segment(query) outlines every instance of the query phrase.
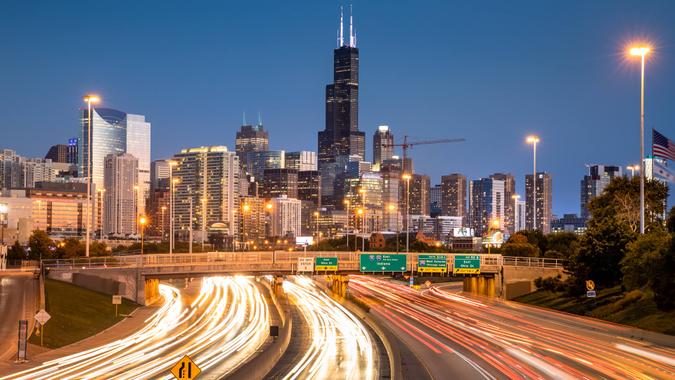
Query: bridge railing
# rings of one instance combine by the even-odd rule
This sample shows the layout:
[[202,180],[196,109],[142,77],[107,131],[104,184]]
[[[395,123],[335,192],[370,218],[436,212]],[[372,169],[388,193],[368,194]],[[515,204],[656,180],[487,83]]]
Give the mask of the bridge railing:
[[[42,260],[45,267],[56,270],[61,269],[65,270],[95,268],[118,268],[122,267],[135,268],[171,267],[182,266],[222,266],[244,268],[259,264],[265,265],[269,268],[294,268],[299,257],[337,257],[341,269],[349,270],[358,269],[360,252],[328,251],[256,251],[252,252],[218,252],[183,254],[160,254],[109,256],[85,258]],[[451,268],[456,255],[473,255],[480,256],[482,268],[498,268],[502,266],[554,268],[560,270],[563,266],[563,260],[546,258],[520,257],[470,253],[462,254],[436,254],[447,257],[448,264]],[[418,257],[426,253],[408,253],[408,267],[413,270],[417,267]]]

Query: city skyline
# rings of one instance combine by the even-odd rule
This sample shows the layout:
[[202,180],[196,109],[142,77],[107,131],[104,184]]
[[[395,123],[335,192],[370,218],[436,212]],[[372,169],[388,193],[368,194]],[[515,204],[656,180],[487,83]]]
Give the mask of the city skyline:
[[[439,184],[441,175],[459,172],[474,180],[500,171],[514,174],[518,193],[524,196],[524,175],[531,171],[531,150],[524,140],[527,133],[537,133],[541,138],[537,168],[553,175],[553,212],[558,215],[579,211],[579,182],[586,171],[584,164],[628,165],[637,162],[639,65],[624,58],[625,43],[649,29],[648,39],[655,40],[655,58],[649,60],[647,75],[647,129],[654,127],[671,136],[674,115],[667,105],[675,73],[667,69],[675,59],[668,39],[673,26],[665,24],[675,12],[673,5],[663,4],[659,12],[645,13],[627,3],[614,3],[615,11],[589,3],[583,17],[572,14],[582,6],[570,7],[554,18],[562,22],[580,21],[582,26],[569,35],[545,40],[546,32],[527,41],[520,34],[537,23],[517,14],[501,22],[508,24],[523,22],[522,30],[518,28],[497,39],[506,46],[484,46],[485,40],[495,27],[463,39],[417,21],[414,16],[437,17],[421,9],[389,9],[358,2],[354,4],[354,21],[359,37],[361,82],[359,130],[366,134],[366,157],[371,158],[371,136],[380,124],[389,124],[398,141],[406,134],[422,138],[466,137],[467,142],[449,147],[427,147],[411,151],[417,173],[430,175],[432,184]],[[240,20],[228,27],[224,21],[214,26],[214,34],[206,39],[228,48],[217,53],[219,64],[224,58],[265,45],[271,58],[279,48],[266,45],[279,33],[295,30],[293,43],[298,46],[302,68],[288,71],[249,61],[221,66],[242,78],[232,88],[222,82],[229,77],[213,66],[196,66],[217,77],[214,83],[206,83],[190,69],[184,72],[187,78],[198,79],[193,83],[181,82],[179,88],[189,92],[203,86],[204,98],[194,91],[195,101],[162,88],[154,71],[165,71],[174,66],[140,60],[136,66],[128,63],[116,70],[95,53],[92,58],[97,64],[83,70],[74,83],[62,83],[69,75],[42,84],[24,76],[32,66],[18,67],[28,58],[15,43],[31,36],[29,31],[10,43],[10,51],[16,51],[17,60],[0,64],[10,80],[7,89],[32,100],[38,91],[45,110],[38,115],[27,113],[24,102],[9,99],[0,106],[6,118],[0,122],[9,132],[5,148],[15,149],[21,155],[42,157],[52,144],[63,143],[77,132],[77,109],[82,106],[80,96],[88,91],[97,91],[102,97],[101,107],[121,109],[146,115],[157,131],[153,135],[153,159],[167,158],[184,147],[223,144],[234,152],[234,140],[242,110],[254,115],[260,109],[270,136],[270,149],[317,151],[315,135],[324,126],[324,85],[331,82],[331,51],[334,47],[339,3],[295,5],[316,17],[295,17],[289,8],[271,6],[261,16],[267,23],[245,45],[223,38],[240,24]],[[165,53],[185,54],[196,49],[196,58],[209,53],[190,34]],[[468,26],[457,17],[471,15],[486,22],[498,17],[468,8],[457,10],[452,17],[459,32]],[[430,57],[415,64],[411,77],[393,77],[393,73],[411,64],[416,54]],[[413,14],[408,18],[395,17],[402,25],[395,25],[375,16],[379,13],[393,15],[404,10]],[[141,8],[130,29],[148,32],[139,39],[144,42],[153,34],[138,23],[145,11]],[[148,74],[145,80],[158,86],[143,88],[129,78]],[[279,100],[273,90],[293,91],[296,100]],[[129,49],[141,48],[124,31],[116,44],[130,42]],[[69,4],[57,10],[56,22],[66,22]],[[616,18],[635,8],[634,25]],[[75,53],[45,50],[44,54],[57,59]],[[212,117],[189,106],[201,106],[219,110]],[[64,67],[56,63],[53,69],[68,74],[80,66]],[[397,46],[412,55],[401,57],[387,50]],[[291,26],[278,22],[277,16],[288,16],[296,22]],[[534,6],[527,12],[532,16],[551,7]],[[538,26],[549,33],[561,27],[554,24]],[[171,35],[179,32],[162,23],[160,30]],[[179,7],[170,5],[166,15],[170,21]],[[1,28],[25,29],[9,20]],[[39,9],[33,20],[40,20],[50,9]],[[84,26],[66,28],[64,33],[79,33]],[[241,5],[234,13],[249,14],[253,11]],[[16,78],[27,80],[30,85],[20,89]],[[111,38],[110,32],[101,31],[97,38]],[[397,34],[396,42],[385,36],[388,32]],[[438,46],[458,46],[452,49],[433,50]],[[452,152],[446,161],[434,158]],[[604,16],[588,21],[602,9]],[[393,82],[406,91],[394,92]],[[569,51],[572,42],[578,44],[578,50]],[[647,135],[645,150],[649,153],[650,139]],[[507,8],[497,5],[495,15]],[[284,87],[291,80],[296,87]],[[122,11],[113,7],[111,14]],[[414,89],[429,88],[423,93]]]

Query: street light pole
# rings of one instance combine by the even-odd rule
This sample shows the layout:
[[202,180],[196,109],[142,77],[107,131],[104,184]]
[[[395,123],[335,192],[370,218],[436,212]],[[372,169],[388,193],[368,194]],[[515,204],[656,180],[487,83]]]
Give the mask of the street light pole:
[[536,192],[537,184],[537,180],[536,157],[536,149],[537,143],[541,140],[536,136],[528,136],[527,142],[533,144],[533,187],[532,191],[533,197],[533,230],[537,230],[537,190]]
[[644,121],[645,117],[644,108],[645,86],[645,67],[646,55],[652,50],[648,47],[644,46],[645,47],[634,47],[630,49],[630,54],[633,56],[641,56],[641,84],[640,107],[640,188],[640,233],[644,235],[645,229],[645,191],[644,187],[645,183],[644,147]]
[[145,216],[142,216],[138,219],[141,226],[141,257],[144,253],[144,231],[147,220]]
[[92,124],[92,103],[96,103],[100,100],[98,96],[94,95],[86,95],[82,98],[87,104],[88,115],[87,140],[87,184],[87,200],[86,215],[87,223],[86,221],[85,256],[90,257],[90,239],[91,225],[93,217],[91,201],[91,189],[92,175],[91,171],[92,165],[91,166],[92,156],[91,158],[92,150],[91,144],[92,142],[91,136]]

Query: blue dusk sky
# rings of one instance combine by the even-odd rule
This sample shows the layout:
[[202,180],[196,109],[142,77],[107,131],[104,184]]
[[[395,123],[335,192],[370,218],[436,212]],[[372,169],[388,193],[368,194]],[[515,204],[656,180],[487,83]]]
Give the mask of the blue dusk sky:
[[[532,148],[525,143],[526,134],[539,134],[538,167],[553,174],[553,213],[579,213],[579,183],[587,164],[601,163],[625,166],[639,161],[639,62],[626,56],[626,47],[631,41],[648,40],[655,48],[647,63],[646,117],[646,146],[650,153],[652,126],[675,140],[675,1],[373,1],[355,0],[353,4],[360,59],[360,130],[366,131],[368,159],[372,158],[372,134],[381,123],[389,125],[399,140],[405,133],[416,139],[467,138],[462,144],[421,146],[411,150],[416,172],[428,174],[436,184],[444,173],[461,172],[474,179],[496,172],[510,172],[516,175],[518,192],[524,192],[524,175],[532,170]],[[14,149],[24,156],[43,156],[50,146],[78,135],[78,108],[82,106],[81,96],[89,91],[101,94],[104,106],[145,115],[153,125],[152,157],[165,158],[187,146],[225,145],[232,149],[244,110],[252,122],[260,110],[274,150],[317,150],[317,131],[324,129],[324,86],[332,80],[332,50],[336,44],[339,6],[350,4],[330,1],[3,1],[0,7],[0,147]]]

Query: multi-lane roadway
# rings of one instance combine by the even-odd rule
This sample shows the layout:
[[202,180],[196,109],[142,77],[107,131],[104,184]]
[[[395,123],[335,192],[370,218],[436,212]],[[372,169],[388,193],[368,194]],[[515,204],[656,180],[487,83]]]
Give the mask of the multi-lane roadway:
[[[662,335],[652,335],[654,341],[639,341],[632,338],[635,329],[596,320],[510,302],[464,296],[457,285],[435,285],[418,291],[390,279],[354,275],[350,282],[350,293],[369,305],[372,318],[406,347],[401,352],[415,357],[418,373],[408,373],[412,378],[513,379],[552,378],[557,379],[634,378],[656,379],[675,378],[675,342]],[[226,377],[265,347],[269,340],[270,306],[266,303],[262,288],[251,276],[205,277],[184,288],[175,283],[160,283],[163,305],[144,323],[142,328],[116,341],[43,363],[0,379],[108,379],[171,378],[169,368],[186,354],[191,356],[204,373],[199,378],[210,379]],[[377,379],[380,366],[377,339],[362,321],[330,297],[308,277],[292,276],[284,280],[283,289],[302,316],[305,343],[289,364],[277,367],[273,377],[287,379]],[[34,281],[27,275],[24,281]]]
[[165,301],[162,307],[147,321],[143,328],[127,337],[105,345],[44,363],[37,367],[7,376],[1,379],[121,379],[172,378],[168,369],[187,353],[197,362],[203,373],[202,378],[218,378],[228,373],[256,352],[268,337],[269,322],[268,307],[258,287],[251,278],[241,277],[205,277],[196,295],[189,298],[176,287],[160,283],[160,293]]
[[295,276],[284,282],[284,290],[298,306],[309,328],[310,334],[310,343],[308,348],[292,369],[283,378],[284,380],[297,379],[362,379],[367,380],[376,378],[379,366],[375,342],[362,322],[315,285],[309,277]]
[[370,311],[380,324],[394,333],[422,361],[430,377],[437,379],[456,378],[468,379],[479,378],[492,379],[505,378],[518,379],[551,378],[559,379],[636,378],[652,379],[675,378],[675,350],[629,338],[631,329],[627,327],[515,303],[465,297],[449,289],[434,287],[420,291],[390,280],[355,275],[350,282],[350,292],[370,305]]
[[0,361],[5,361],[16,356],[17,342],[17,333],[18,321],[23,319],[31,321],[35,313],[39,309],[38,300],[38,282],[33,276],[32,272],[4,272],[0,271]]

